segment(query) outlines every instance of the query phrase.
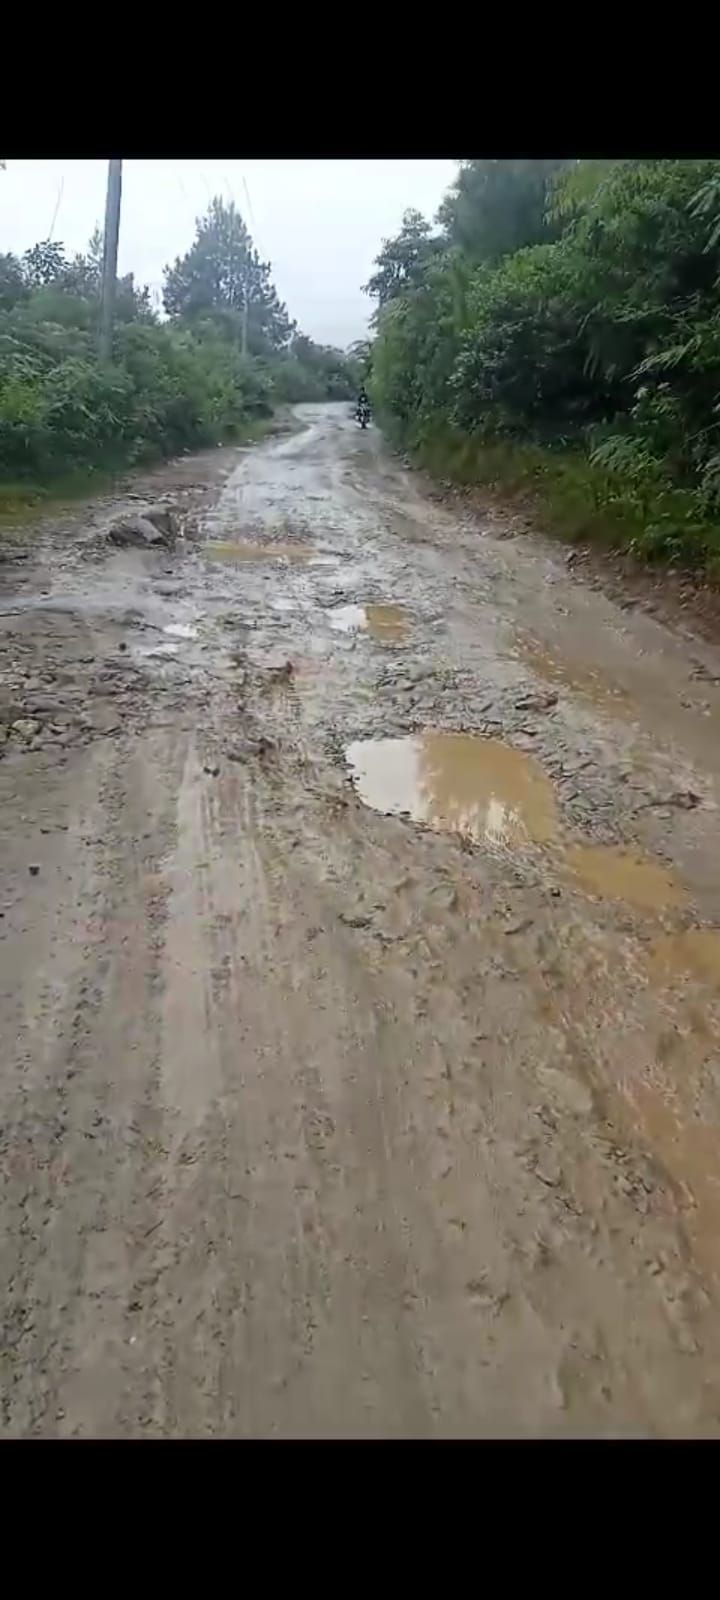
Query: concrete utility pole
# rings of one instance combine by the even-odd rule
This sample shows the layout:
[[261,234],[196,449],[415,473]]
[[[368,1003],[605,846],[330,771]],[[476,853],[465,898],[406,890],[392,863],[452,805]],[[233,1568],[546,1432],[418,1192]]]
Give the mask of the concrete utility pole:
[[109,160],[105,219],[102,286],[100,341],[100,358],[106,362],[111,359],[113,323],[117,275],[117,264],[122,178],[122,160]]
[[243,358],[247,357],[248,329],[248,279],[247,264],[246,262],[244,282],[244,296],[242,326],[242,344],[241,346]]

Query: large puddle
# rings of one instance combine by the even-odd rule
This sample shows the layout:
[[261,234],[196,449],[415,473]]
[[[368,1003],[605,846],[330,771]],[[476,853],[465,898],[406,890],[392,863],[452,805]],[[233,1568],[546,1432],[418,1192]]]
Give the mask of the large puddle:
[[402,607],[392,604],[349,604],[337,607],[330,613],[330,622],[333,630],[345,633],[365,631],[378,642],[391,644],[403,642],[407,636],[409,625],[407,614]]
[[553,788],[534,759],[500,742],[463,734],[427,732],[407,738],[355,742],[348,748],[347,758],[354,771],[357,790],[364,802],[385,813],[404,814],[436,828],[462,833],[478,841],[509,846],[525,841],[545,842],[554,837],[558,823]]
[[212,560],[229,563],[280,561],[288,563],[305,563],[319,559],[313,547],[299,544],[283,543],[274,543],[260,544],[242,541],[207,541],[202,547],[203,553]]
[[[503,742],[468,734],[429,731],[408,737],[358,741],[349,746],[346,753],[360,799],[383,813],[404,815],[442,831],[461,833],[478,843],[513,848],[528,842],[551,844],[559,833],[559,819],[553,786],[536,760]],[[655,912],[687,904],[688,894],[664,864],[615,846],[571,844],[562,846],[562,862],[580,888],[597,898],[620,901],[642,911]]]

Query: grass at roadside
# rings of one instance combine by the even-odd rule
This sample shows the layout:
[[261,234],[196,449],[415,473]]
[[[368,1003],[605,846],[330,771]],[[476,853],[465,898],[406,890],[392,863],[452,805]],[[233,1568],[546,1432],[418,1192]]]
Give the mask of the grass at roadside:
[[590,543],[627,552],[642,560],[704,572],[710,581],[720,584],[720,523],[707,520],[699,513],[696,498],[689,492],[663,484],[635,482],[593,463],[583,449],[551,449],[508,441],[486,442],[446,429],[427,434],[410,452],[418,462],[434,475],[465,486],[479,485],[523,505],[541,530],[571,543]]
[[[23,529],[37,519],[72,506],[76,502],[112,492],[121,481],[126,481],[135,469],[122,464],[103,468],[91,467],[71,473],[56,476],[41,483],[23,480],[0,482],[0,540],[12,542],[14,533],[21,534]],[[278,409],[272,416],[250,419],[222,442],[231,445],[250,445],[274,434],[292,431],[303,426],[286,407]],[[150,470],[165,458],[158,455],[146,458],[136,471]]]

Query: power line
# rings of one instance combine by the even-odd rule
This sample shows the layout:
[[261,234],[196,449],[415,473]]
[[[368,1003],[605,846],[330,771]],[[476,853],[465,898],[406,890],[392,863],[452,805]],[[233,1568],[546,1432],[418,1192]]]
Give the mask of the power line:
[[49,243],[52,239],[56,222],[62,198],[64,187],[64,174],[60,182],[57,198],[50,228],[47,238]]
[[253,235],[256,243],[260,249],[262,256],[265,257],[265,252],[262,245],[255,217],[248,186],[244,173],[240,173],[247,201],[248,209],[253,230]]

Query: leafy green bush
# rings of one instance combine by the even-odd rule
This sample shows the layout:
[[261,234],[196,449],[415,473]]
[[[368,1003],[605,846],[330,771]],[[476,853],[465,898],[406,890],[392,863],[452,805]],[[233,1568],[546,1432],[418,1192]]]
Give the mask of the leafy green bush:
[[195,245],[167,274],[168,319],[161,323],[151,310],[147,290],[137,288],[131,274],[118,282],[112,362],[101,364],[97,354],[102,240],[96,232],[85,254],[67,261],[62,245],[43,241],[21,259],[0,255],[0,480],[40,482],[91,468],[113,466],[230,440],[253,421],[270,415],[276,402],[341,398],[353,393],[358,363],[297,333],[276,296],[267,265],[259,262],[239,213],[215,200],[207,217],[199,221]]
[[[425,453],[460,460],[457,437],[471,440],[461,472],[474,460],[480,474],[493,441],[507,440],[516,469],[525,458],[528,486],[542,482],[547,504],[554,496],[559,524],[573,505],[576,528],[601,526],[646,557],[716,566],[720,510],[720,161],[468,162],[438,215],[445,231],[433,238],[415,217],[412,236],[384,243],[371,285],[378,298],[372,379],[375,401],[392,434]],[[546,451],[530,465],[522,449]]]

